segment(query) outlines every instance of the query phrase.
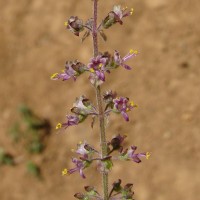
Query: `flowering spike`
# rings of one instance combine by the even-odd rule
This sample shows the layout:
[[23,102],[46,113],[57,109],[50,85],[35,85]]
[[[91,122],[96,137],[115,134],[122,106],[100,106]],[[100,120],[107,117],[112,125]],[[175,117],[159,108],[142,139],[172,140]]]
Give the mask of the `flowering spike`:
[[[83,21],[76,16],[71,16],[64,24],[67,29],[77,36],[85,29],[86,30],[82,38],[83,42],[88,36],[92,35],[93,41],[93,49],[94,55],[86,65],[77,60],[71,61],[67,61],[64,69],[59,73],[52,74],[51,79],[56,80],[60,79],[64,81],[71,79],[75,80],[84,72],[89,73],[89,79],[96,91],[97,107],[96,107],[83,95],[76,99],[76,101],[71,109],[72,115],[67,115],[66,118],[67,118],[66,122],[57,124],[55,129],[66,128],[77,125],[82,122],[90,115],[92,118],[92,122],[91,126],[93,127],[94,121],[97,117],[99,119],[100,129],[100,143],[101,151],[99,152],[96,150],[85,141],[78,142],[76,150],[72,149],[71,151],[78,154],[78,158],[71,158],[75,168],[61,170],[63,175],[69,175],[73,173],[78,172],[82,178],[86,178],[83,172],[87,168],[96,160],[99,164],[99,168],[103,175],[103,194],[101,197],[93,186],[85,186],[86,193],[77,193],[73,196],[78,199],[86,200],[93,199],[110,199],[115,200],[119,199],[124,200],[132,200],[134,192],[132,190],[133,184],[129,183],[124,186],[121,185],[121,181],[119,178],[114,184],[109,194],[108,189],[108,172],[112,169],[114,160],[116,159],[129,161],[131,160],[139,164],[142,160],[142,156],[149,160],[150,154],[149,152],[141,153],[135,153],[138,147],[132,146],[124,150],[123,142],[127,135],[122,136],[119,134],[113,138],[109,142],[106,140],[105,123],[111,112],[121,114],[126,121],[129,121],[128,112],[137,106],[133,101],[129,101],[129,97],[117,97],[117,93],[110,91],[106,92],[102,97],[101,89],[100,85],[104,83],[106,79],[106,72],[111,74],[111,70],[120,67],[120,66],[128,70],[132,70],[130,66],[126,64],[129,59],[138,55],[138,51],[131,48],[123,58],[116,49],[113,55],[107,52],[101,53],[99,51],[97,37],[98,39],[97,33],[106,41],[106,36],[103,29],[107,29],[116,23],[123,24],[123,18],[133,14],[133,7],[129,11],[127,7],[123,8],[119,5],[115,5],[112,11],[110,11],[99,26],[97,24],[98,0],[91,0],[94,2],[93,9],[94,16],[83,23]],[[111,156],[112,151],[117,151],[119,156]]]

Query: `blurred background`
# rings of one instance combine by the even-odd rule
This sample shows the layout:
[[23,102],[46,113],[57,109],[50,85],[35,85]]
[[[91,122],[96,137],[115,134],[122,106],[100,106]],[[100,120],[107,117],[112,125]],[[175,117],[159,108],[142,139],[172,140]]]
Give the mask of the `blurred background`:
[[[76,98],[83,94],[95,101],[94,89],[90,85],[87,75],[80,76],[75,83],[71,80],[66,82],[49,80],[50,75],[63,69],[66,61],[77,59],[87,64],[92,54],[92,45],[91,38],[87,38],[82,45],[80,39],[65,29],[64,23],[70,16],[77,15],[85,21],[92,16],[92,2],[88,0],[5,0],[0,0],[0,109],[1,113],[0,128],[0,200],[37,200],[74,199],[73,195],[77,192],[82,192],[85,185],[94,185],[100,190],[101,177],[94,164],[89,170],[84,170],[88,179],[82,179],[78,173],[70,176],[62,177],[61,172],[63,168],[73,168],[71,161],[73,154],[70,149],[75,148],[78,142],[85,139],[96,147],[98,139],[98,127],[96,123],[94,129],[90,129],[90,119],[76,127],[71,127],[63,133],[56,134],[55,126],[59,121],[63,122]],[[149,160],[145,160],[139,164],[131,162],[116,162],[110,176],[110,184],[119,178],[123,180],[122,184],[134,183],[135,199],[140,200],[176,200],[183,199],[196,200],[199,192],[200,178],[199,162],[200,158],[200,148],[199,144],[200,134],[200,28],[198,24],[200,17],[200,5],[198,0],[175,0],[171,1],[163,0],[112,0],[99,2],[99,21],[104,18],[114,5],[133,7],[135,12],[132,17],[125,18],[123,27],[118,24],[105,31],[108,38],[106,43],[99,39],[100,50],[112,52],[116,49],[120,51],[121,55],[125,55],[130,49],[136,49],[141,53],[128,63],[133,67],[132,71],[127,71],[121,68],[106,76],[107,81],[103,86],[102,91],[110,89],[117,91],[120,96],[129,96],[139,107],[130,113],[130,123],[125,122],[120,115],[111,116],[107,129],[107,138],[110,139],[119,133],[128,135],[126,146],[134,145],[138,146],[138,152],[150,151],[152,155]]]

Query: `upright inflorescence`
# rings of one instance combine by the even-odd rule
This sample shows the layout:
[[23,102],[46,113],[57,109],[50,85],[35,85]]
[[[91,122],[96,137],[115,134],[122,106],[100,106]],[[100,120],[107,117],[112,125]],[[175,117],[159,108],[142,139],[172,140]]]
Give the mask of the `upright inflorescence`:
[[[85,64],[77,60],[66,62],[65,67],[60,73],[54,73],[51,77],[52,80],[60,80],[65,81],[71,79],[75,80],[84,73],[88,74],[88,79],[95,89],[97,96],[97,106],[89,100],[86,96],[82,95],[78,98],[76,100],[71,109],[71,114],[66,114],[66,122],[60,122],[56,125],[56,129],[65,129],[83,122],[90,116],[91,118],[91,128],[94,124],[95,118],[98,118],[100,122],[101,144],[98,144],[102,147],[101,151],[96,150],[92,145],[88,144],[86,140],[78,143],[77,148],[72,150],[77,156],[72,158],[72,162],[75,166],[69,169],[65,168],[62,172],[63,176],[78,172],[82,178],[86,178],[85,171],[86,169],[91,167],[92,163],[97,163],[98,168],[101,172],[103,177],[103,196],[92,186],[85,186],[85,193],[77,193],[73,196],[78,199],[88,200],[91,199],[111,200],[126,199],[133,200],[133,195],[132,186],[134,185],[129,183],[123,186],[121,184],[121,179],[119,179],[113,183],[109,193],[107,184],[108,174],[112,168],[115,160],[126,161],[132,161],[136,163],[140,163],[143,157],[148,159],[151,153],[147,152],[137,153],[137,147],[133,145],[125,148],[124,141],[127,137],[127,135],[116,135],[109,141],[106,140],[105,133],[105,121],[112,113],[117,114],[121,114],[125,121],[129,122],[129,112],[137,108],[137,105],[127,97],[118,96],[117,93],[110,90],[101,94],[100,86],[105,82],[112,70],[122,67],[127,70],[133,69],[126,62],[130,59],[138,55],[138,51],[130,49],[124,57],[120,55],[119,51],[115,50],[113,54],[106,52],[98,52]],[[96,33],[106,40],[107,38],[104,31],[118,22],[121,26],[123,23],[123,18],[127,17],[133,14],[133,9],[122,8],[122,7],[118,5],[113,7],[113,10],[109,12],[99,25],[97,25],[97,20],[95,15],[84,23],[78,16],[71,16],[65,23],[66,28],[76,36],[80,36],[80,33],[85,30],[82,40],[83,42],[90,34],[93,38],[94,46],[94,52],[98,49]],[[94,13],[97,13],[97,0],[93,0],[94,4]]]

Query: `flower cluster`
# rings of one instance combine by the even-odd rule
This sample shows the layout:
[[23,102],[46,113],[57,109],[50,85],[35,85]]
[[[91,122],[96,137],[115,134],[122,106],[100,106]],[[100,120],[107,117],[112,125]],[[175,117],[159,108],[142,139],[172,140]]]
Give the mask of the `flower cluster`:
[[[135,152],[137,148],[136,146],[132,146],[128,149],[123,150],[124,148],[122,144],[127,136],[126,135],[122,136],[119,133],[117,136],[113,137],[111,141],[109,142],[108,143],[108,156],[101,158],[101,154],[85,141],[83,142],[79,142],[76,150],[72,149],[72,151],[79,155],[79,159],[75,158],[72,158],[72,162],[77,166],[71,169],[66,169],[66,168],[62,171],[62,175],[69,175],[75,172],[79,172],[82,178],[86,178],[86,177],[83,172],[83,170],[89,167],[93,162],[94,161],[98,161],[98,167],[99,171],[104,171],[109,172],[112,168],[114,159],[115,160],[122,160],[127,161],[131,160],[135,162],[136,163],[140,163],[141,161],[140,157],[146,157],[147,160],[151,154],[149,152],[141,153],[135,153]],[[110,155],[115,151],[119,151],[118,152],[119,155],[115,156]]]
[[[103,39],[106,40],[106,36],[103,31],[102,29],[107,29],[111,27],[113,25],[117,23],[121,24],[122,26],[123,22],[122,19],[133,14],[133,8],[130,9],[132,10],[127,10],[127,6],[126,8],[121,8],[120,4],[116,6],[114,6],[112,11],[110,11],[107,15],[102,21],[100,25],[99,25],[97,29]],[[93,29],[93,18],[88,19],[84,24],[83,21],[76,16],[71,16],[64,24],[66,27],[66,29],[70,30],[74,35],[79,36],[81,31],[82,32],[85,28],[86,30],[86,31],[83,36],[82,39],[83,42],[91,33]]]
[[135,49],[135,51],[131,49],[128,53],[128,54],[123,57],[119,54],[119,52],[115,50],[114,55],[112,56],[107,52],[103,53],[105,54],[99,53],[99,55],[98,56],[91,58],[90,62],[86,65],[82,63],[77,60],[73,61],[67,61],[65,67],[65,69],[60,73],[54,73],[51,77],[52,80],[56,80],[60,79],[64,81],[69,79],[72,78],[75,82],[76,78],[85,72],[89,72],[90,73],[89,77],[90,81],[94,86],[98,86],[105,82],[105,72],[110,73],[110,70],[116,69],[120,66],[124,67],[125,69],[130,70],[131,68],[130,66],[125,63],[125,62],[131,58],[136,56],[138,53]]

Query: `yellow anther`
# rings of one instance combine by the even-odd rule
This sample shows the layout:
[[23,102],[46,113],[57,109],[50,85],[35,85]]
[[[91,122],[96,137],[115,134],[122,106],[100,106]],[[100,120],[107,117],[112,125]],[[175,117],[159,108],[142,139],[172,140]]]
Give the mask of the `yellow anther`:
[[129,52],[131,54],[138,54],[138,51],[136,50],[130,49]]
[[136,105],[135,104],[132,100],[130,103],[130,104],[132,107]]
[[68,170],[66,168],[62,170],[62,176],[63,176],[68,174]]
[[79,145],[83,144],[82,143],[82,141],[79,141]]
[[64,69],[60,71],[64,73],[66,71]]
[[98,67],[101,68],[103,65],[101,62]]
[[64,25],[67,26],[68,24],[68,22],[64,22]]
[[56,129],[60,129],[62,126],[61,122],[60,124],[59,122],[56,126]]
[[131,8],[130,15],[132,15],[134,10],[135,9]]
[[137,54],[138,54],[138,51],[137,50],[133,50],[135,51],[132,53]]
[[57,78],[55,77],[59,74],[57,73],[55,73],[51,75],[51,79]]
[[149,159],[150,155],[151,156],[150,152],[147,152],[146,155],[146,159]]
[[94,69],[92,68],[89,69],[90,72],[94,73]]
[[133,54],[134,50],[132,49],[130,49],[129,52],[131,54]]
[[129,111],[131,110],[128,108],[126,108],[127,113]]

